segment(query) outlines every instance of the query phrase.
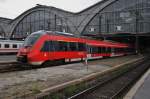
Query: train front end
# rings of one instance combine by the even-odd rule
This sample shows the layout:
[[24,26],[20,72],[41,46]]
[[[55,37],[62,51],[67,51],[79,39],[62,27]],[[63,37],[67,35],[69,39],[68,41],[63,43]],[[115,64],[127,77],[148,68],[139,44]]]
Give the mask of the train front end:
[[36,32],[34,33],[33,33],[25,39],[23,46],[20,48],[17,54],[17,61],[21,63],[33,65],[38,65],[35,61],[36,64],[34,64],[33,60],[34,61],[38,59],[35,59],[39,57],[37,56],[38,54],[38,50],[37,50],[40,45],[36,43],[40,42],[39,41],[39,39],[43,34],[43,32]]

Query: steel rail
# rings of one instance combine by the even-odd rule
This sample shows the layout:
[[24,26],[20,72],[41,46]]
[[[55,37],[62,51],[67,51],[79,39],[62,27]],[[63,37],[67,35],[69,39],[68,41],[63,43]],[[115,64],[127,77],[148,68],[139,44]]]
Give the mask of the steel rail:
[[[136,73],[138,74],[134,76],[137,76],[132,80],[129,82],[128,82],[123,86],[116,92],[114,92],[116,93],[110,96],[99,96],[100,98],[105,99],[113,99],[120,98],[120,96],[121,96],[125,93],[124,89],[125,90],[129,89],[129,85],[130,86],[136,81],[137,81],[138,78],[149,68],[150,62],[148,62],[148,59],[145,59],[144,61],[137,65],[141,65],[142,65],[143,71],[142,68],[140,73]],[[121,77],[125,75],[124,74],[120,75],[119,76],[108,80],[97,84],[83,91],[72,96],[66,99],[87,99],[82,97],[85,97],[90,93],[91,93],[96,90],[104,86],[108,86],[106,85],[111,83],[109,82],[112,82]],[[126,73],[130,72],[129,73],[135,70],[134,67],[133,69],[127,72]],[[143,66],[143,65],[145,65],[144,69]],[[138,69],[139,66],[137,66]],[[146,62],[148,63],[145,63]]]

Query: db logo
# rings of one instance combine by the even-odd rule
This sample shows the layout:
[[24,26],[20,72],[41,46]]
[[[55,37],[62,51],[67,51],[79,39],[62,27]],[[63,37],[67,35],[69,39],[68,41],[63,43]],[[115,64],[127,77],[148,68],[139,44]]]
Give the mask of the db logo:
[[83,55],[83,52],[79,52],[78,55]]

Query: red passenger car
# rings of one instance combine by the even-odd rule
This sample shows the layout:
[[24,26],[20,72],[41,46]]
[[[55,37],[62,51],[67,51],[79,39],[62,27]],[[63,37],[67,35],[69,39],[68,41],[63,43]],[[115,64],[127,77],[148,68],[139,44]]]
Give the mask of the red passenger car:
[[39,31],[34,33],[33,33],[29,36],[26,39],[24,43],[22,48],[19,51],[17,55],[17,60],[20,62],[27,63],[33,65],[40,65],[44,64],[45,65],[50,64],[54,62],[67,62],[84,60],[85,58],[92,59],[104,57],[110,57],[115,56],[124,55],[127,53],[127,49],[130,47],[127,44],[115,43],[103,41],[93,40],[87,39],[80,37],[76,37],[72,34],[68,33],[57,32],[43,31]]

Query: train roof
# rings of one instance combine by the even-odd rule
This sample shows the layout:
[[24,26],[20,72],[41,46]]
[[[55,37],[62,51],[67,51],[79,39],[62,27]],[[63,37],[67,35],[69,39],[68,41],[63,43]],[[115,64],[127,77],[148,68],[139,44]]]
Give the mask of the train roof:
[[34,35],[35,34],[42,34],[40,35],[44,34],[42,35],[47,34],[59,35],[70,36],[77,37],[73,34],[64,32],[54,31],[50,31],[40,30],[36,32],[31,33]]
[[36,32],[34,32],[30,35],[38,34],[45,35],[43,34],[55,35],[62,36],[60,35],[65,36],[66,36],[78,38],[84,38],[94,40],[96,39],[90,37],[77,35],[70,33],[65,32],[53,31],[40,30]]
[[91,40],[88,39],[87,42],[88,45],[101,46],[114,47],[114,48],[117,47],[122,47],[120,48],[124,47],[128,47],[130,45],[127,44],[116,42],[105,41]]
[[36,34],[40,34],[40,35],[44,34],[42,35],[46,34],[51,35],[62,36],[69,37],[67,36],[80,39],[83,39],[87,41],[87,44],[91,45],[89,44],[94,44],[96,46],[106,46],[106,45],[110,47],[128,47],[128,44],[121,43],[113,41],[107,40],[102,40],[104,41],[100,40],[97,40],[93,39],[80,36],[75,35],[70,33],[61,32],[57,31],[49,31],[42,30],[32,33],[33,35]]

